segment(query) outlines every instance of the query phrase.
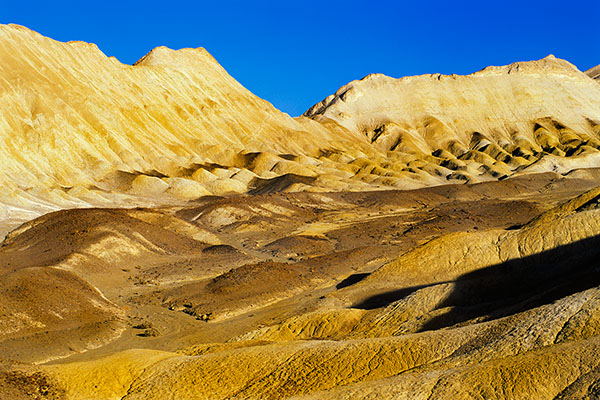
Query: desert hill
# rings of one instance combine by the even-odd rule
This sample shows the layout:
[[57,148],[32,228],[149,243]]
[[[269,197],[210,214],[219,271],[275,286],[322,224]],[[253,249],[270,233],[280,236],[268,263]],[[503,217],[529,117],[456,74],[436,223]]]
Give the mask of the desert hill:
[[[482,167],[501,174],[526,168],[540,159],[544,153],[567,157],[584,153],[588,149],[581,146],[596,146],[600,127],[598,112],[600,104],[600,89],[583,73],[570,63],[550,55],[542,60],[515,63],[507,66],[487,68],[467,76],[448,76],[437,74],[394,79],[380,74],[370,75],[359,81],[351,82],[307,111],[305,115],[319,121],[334,121],[352,131],[362,132],[374,145],[382,150],[402,151],[414,154],[436,155],[443,158],[456,157],[460,164],[474,160]],[[467,174],[472,171],[468,167],[464,169]]]
[[58,43],[19,25],[0,26],[0,238],[0,399],[279,399],[283,398],[506,399],[594,399],[600,386],[600,278],[598,265],[600,225],[600,85],[568,62],[554,57],[487,68],[467,76],[427,75],[397,79],[377,74],[350,83],[294,119],[243,88],[203,49],[154,49],[133,65],[125,65],[83,42]]
[[65,208],[99,206],[146,206],[181,203],[204,196],[253,192],[406,189],[450,183],[476,182],[497,179],[523,172],[566,171],[598,164],[600,88],[568,62],[550,56],[542,60],[488,68],[468,76],[433,75],[395,79],[376,74],[348,84],[300,117],[293,119],[243,88],[203,49],[170,50],[164,47],[155,48],[131,67],[105,55],[94,45],[81,42],[60,43],[17,25],[4,25],[0,27],[0,86],[2,90],[0,132],[2,138],[0,180],[4,189],[0,197],[1,233],[42,213]]
[[[31,210],[34,214],[55,209],[100,204],[148,203],[162,193],[171,200],[196,198],[209,193],[216,194],[247,191],[247,181],[255,177],[254,173],[240,174],[233,181],[229,178],[241,169],[235,165],[252,163],[255,171],[265,172],[264,178],[271,178],[270,170],[279,160],[283,165],[294,161],[279,158],[275,154],[315,154],[318,150],[314,144],[351,139],[347,132],[333,132],[307,120],[295,120],[250,93],[226,73],[220,65],[203,49],[170,50],[164,47],[155,49],[132,66],[120,64],[116,59],[107,57],[94,45],[81,42],[60,43],[17,25],[0,26],[0,87],[3,93],[0,106],[3,111],[0,132],[2,138],[0,180],[2,186],[3,220]],[[116,192],[125,196],[112,196]]]

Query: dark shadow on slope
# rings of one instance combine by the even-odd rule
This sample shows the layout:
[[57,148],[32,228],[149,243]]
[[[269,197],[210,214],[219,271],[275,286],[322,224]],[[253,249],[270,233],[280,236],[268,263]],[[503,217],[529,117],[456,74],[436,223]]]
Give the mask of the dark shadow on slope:
[[449,311],[432,319],[424,325],[423,330],[435,330],[480,317],[488,320],[518,313],[553,302],[562,298],[600,285],[600,236],[595,236],[530,256],[505,262],[466,274],[457,279],[453,291],[438,307],[439,309],[449,307]]
[[299,183],[307,185],[312,185],[317,178],[293,174],[286,174],[270,179],[255,178],[249,186],[254,188],[248,192],[253,195],[274,193],[283,191],[295,183]]
[[393,290],[378,294],[367,298],[358,303],[352,305],[352,308],[354,308],[366,310],[370,310],[378,308],[387,306],[393,303],[406,297],[415,292],[428,286],[434,286],[432,285],[419,285],[421,286],[416,286]]
[[357,273],[349,276],[340,282],[336,285],[336,289],[341,289],[355,284],[363,280],[368,276],[371,274],[369,273]]

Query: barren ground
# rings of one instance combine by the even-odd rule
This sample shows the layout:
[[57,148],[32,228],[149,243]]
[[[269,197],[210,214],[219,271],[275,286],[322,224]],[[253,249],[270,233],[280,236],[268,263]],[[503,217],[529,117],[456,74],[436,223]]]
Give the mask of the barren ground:
[[[0,249],[2,312],[0,349],[4,359],[0,385],[11,398],[28,397],[34,393],[40,398],[59,398],[68,392],[74,399],[86,393],[117,398],[137,392],[129,387],[145,369],[130,360],[129,378],[106,378],[109,383],[83,383],[67,375],[74,364],[84,362],[87,368],[100,368],[106,357],[125,357],[133,349],[149,349],[148,358],[202,357],[205,353],[225,356],[234,349],[266,351],[265,358],[273,357],[268,348],[275,343],[306,346],[306,341],[352,343],[371,337],[390,338],[428,334],[442,328],[468,326],[482,330],[483,321],[512,318],[587,288],[579,288],[553,295],[549,286],[523,295],[515,282],[504,282],[516,288],[508,291],[496,274],[481,279],[496,296],[487,305],[474,307],[473,299],[483,296],[481,285],[461,287],[468,274],[460,274],[459,259],[453,261],[456,271],[443,278],[443,257],[460,250],[465,258],[475,249],[464,248],[464,234],[473,243],[492,232],[520,233],[536,217],[596,186],[593,180],[566,178],[552,172],[471,185],[449,185],[406,191],[383,191],[348,193],[280,193],[204,198],[184,206],[149,209],[75,209],[51,213],[25,224],[7,236]],[[440,315],[442,304],[427,305],[428,300],[418,300],[404,311],[415,315],[420,326],[406,327],[397,318],[391,326],[380,318],[390,318],[390,310],[419,293],[445,285],[470,291],[453,302],[453,292],[440,295],[450,306],[449,316]],[[440,252],[439,266],[426,260],[405,268],[419,268],[420,285],[408,285],[410,272],[399,276],[386,272],[424,246],[433,246]],[[252,398],[259,393],[275,397],[312,392],[329,386],[295,384],[292,391],[283,380],[275,384],[287,388],[278,395],[246,386],[241,392]],[[260,374],[263,367],[239,359],[251,375]],[[135,389],[150,396],[155,378]],[[205,396],[227,397],[235,394],[223,385],[221,395],[205,391]],[[371,380],[369,374],[335,386]],[[434,246],[447,237],[452,251]],[[402,369],[382,376],[402,376]],[[234,356],[233,365],[224,364],[222,373],[236,365]],[[481,266],[470,269],[485,271],[485,256]],[[513,296],[514,303],[498,297]],[[515,337],[512,347],[524,339]],[[547,294],[548,300],[534,298]],[[586,176],[598,174],[591,169]]]

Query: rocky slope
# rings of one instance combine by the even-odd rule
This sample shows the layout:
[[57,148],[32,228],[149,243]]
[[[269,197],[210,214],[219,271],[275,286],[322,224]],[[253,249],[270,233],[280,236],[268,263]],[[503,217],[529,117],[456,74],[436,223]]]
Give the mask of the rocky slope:
[[[499,67],[492,66],[467,76],[433,74],[395,79],[379,74],[370,75],[359,81],[353,81],[307,111],[305,115],[318,120],[330,119],[353,131],[362,131],[375,143],[380,143],[388,149],[407,146],[406,150],[434,151],[438,149],[452,150],[448,142],[458,142],[466,147],[486,139],[495,143],[510,142],[514,143],[517,138],[542,146],[534,128],[536,123],[554,132],[556,128],[593,136],[598,116],[598,91],[586,75],[568,62],[550,55],[544,59],[528,62],[521,62]],[[435,128],[447,129],[443,133]]]
[[147,204],[162,197],[171,201],[192,199],[211,193],[247,192],[249,182],[258,176],[249,170],[230,179],[240,168],[249,166],[266,179],[289,172],[312,174],[291,160],[280,158],[276,154],[318,154],[317,142],[325,148],[333,141],[337,143],[354,140],[351,134],[342,130],[331,130],[306,119],[295,120],[250,93],[238,83],[203,49],[186,49],[175,51],[162,47],[153,50],[132,66],[120,64],[116,59],[106,57],[95,45],[80,42],[60,43],[17,25],[0,26],[0,81],[2,118],[0,122],[1,160],[0,177],[3,220],[28,209],[38,212],[94,204]]

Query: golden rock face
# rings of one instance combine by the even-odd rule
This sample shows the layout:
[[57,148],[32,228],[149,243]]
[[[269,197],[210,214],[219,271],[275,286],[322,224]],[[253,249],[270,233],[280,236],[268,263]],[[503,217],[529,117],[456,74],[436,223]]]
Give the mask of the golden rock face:
[[90,399],[369,398],[420,399],[478,398],[517,399],[597,398],[599,384],[600,280],[598,269],[600,222],[600,88],[593,68],[584,74],[568,62],[553,57],[489,68],[467,76],[429,75],[396,79],[377,74],[350,83],[296,119],[288,116],[243,88],[203,49],[155,49],[130,67],[104,55],[93,44],[56,42],[18,25],[0,26],[0,233],[7,234],[0,246],[0,398]]

